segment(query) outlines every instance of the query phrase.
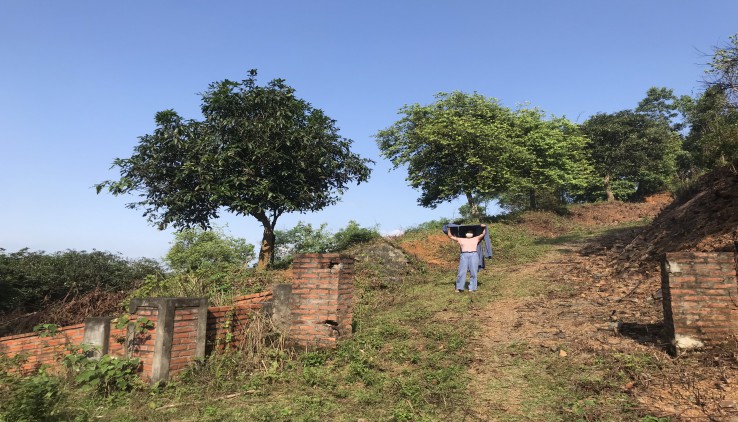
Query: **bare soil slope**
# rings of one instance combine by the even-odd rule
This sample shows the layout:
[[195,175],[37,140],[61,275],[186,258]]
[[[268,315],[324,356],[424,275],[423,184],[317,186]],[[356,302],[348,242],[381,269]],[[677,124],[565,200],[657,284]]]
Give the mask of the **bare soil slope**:
[[[588,356],[649,356],[650,369],[622,387],[646,414],[667,417],[671,420],[738,420],[738,353],[732,348],[699,351],[677,357],[670,356],[663,335],[663,306],[659,296],[660,280],[659,262],[663,253],[671,251],[734,251],[738,233],[738,175],[730,169],[723,169],[704,176],[683,199],[673,201],[666,195],[656,196],[641,204],[607,203],[575,207],[565,220],[538,212],[521,216],[520,223],[539,235],[552,237],[565,235],[571,227],[583,226],[614,227],[603,235],[583,241],[566,242],[535,263],[498,269],[507,280],[534,275],[566,289],[568,293],[549,293],[544,301],[539,297],[512,298],[500,291],[501,299],[478,311],[478,317],[483,323],[485,332],[476,344],[477,364],[472,366],[473,387],[481,390],[496,378],[505,377],[511,394],[501,403],[498,390],[478,398],[488,406],[497,406],[508,415],[517,415],[521,403],[520,392],[526,389],[526,379],[509,375],[515,372],[499,370],[508,363],[489,365],[490,357],[500,356],[500,345],[515,341],[528,345],[527,354],[541,356],[536,350],[547,350],[573,362]],[[642,228],[627,225],[645,219],[654,220]],[[480,411],[476,416],[481,420],[494,420]],[[569,346],[565,353],[559,349],[563,343]]]

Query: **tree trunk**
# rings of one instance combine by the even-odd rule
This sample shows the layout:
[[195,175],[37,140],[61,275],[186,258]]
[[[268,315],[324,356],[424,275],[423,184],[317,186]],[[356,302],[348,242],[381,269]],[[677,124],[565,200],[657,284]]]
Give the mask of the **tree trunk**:
[[479,219],[479,209],[478,205],[474,200],[473,196],[469,193],[467,191],[466,196],[470,210],[470,215],[471,215],[473,219]]
[[608,202],[613,202],[615,199],[612,189],[610,181],[611,176],[608,173],[604,178],[604,187],[606,195],[607,201]]
[[268,217],[265,215],[259,215],[255,217],[263,224],[263,235],[258,258],[257,269],[260,270],[265,270],[273,263],[274,257],[274,253],[275,237],[274,228],[276,224],[276,218],[274,222],[270,222]]
[[529,193],[529,205],[531,210],[536,210],[538,209],[535,189],[530,188]]

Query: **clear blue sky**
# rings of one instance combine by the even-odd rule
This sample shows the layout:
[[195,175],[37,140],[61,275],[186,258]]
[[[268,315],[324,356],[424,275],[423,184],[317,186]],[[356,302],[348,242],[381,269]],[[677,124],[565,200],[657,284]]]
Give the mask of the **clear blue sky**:
[[[351,188],[339,204],[315,213],[282,216],[277,227],[285,230],[301,220],[317,225],[327,221],[332,232],[354,219],[364,226],[378,225],[385,234],[432,219],[457,215],[460,201],[431,210],[416,206],[418,194],[406,185],[404,169],[389,172],[389,163],[381,158],[372,135],[395,122],[399,107],[412,103],[431,103],[436,92],[458,90],[494,97],[511,107],[524,102],[580,123],[592,114],[634,108],[650,86],[666,86],[680,95],[699,93],[707,58],[703,56],[738,30],[738,4],[735,0],[497,1],[376,0],[372,1],[154,1],[0,0],[0,246],[11,252],[23,247],[50,252],[68,249],[117,251],[128,257],[162,257],[173,237],[147,224],[140,211],[124,208],[134,198],[95,194],[94,184],[119,176],[110,166],[115,157],[129,157],[140,136],[152,132],[154,112],[171,108],[187,118],[199,119],[199,95],[211,81],[244,78],[248,69],[257,68],[261,84],[281,76],[299,95],[337,120],[342,135],[354,140],[354,151],[377,162],[370,182]],[[228,225],[230,233],[258,246],[262,232],[253,218],[230,216],[216,223]]]

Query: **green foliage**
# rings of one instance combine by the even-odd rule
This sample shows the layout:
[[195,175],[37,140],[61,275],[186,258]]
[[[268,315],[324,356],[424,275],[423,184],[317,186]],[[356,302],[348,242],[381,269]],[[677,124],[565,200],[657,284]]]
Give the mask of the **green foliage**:
[[[134,325],[132,328],[133,332],[137,334],[143,334],[150,330],[154,328],[154,322],[149,319],[145,317],[139,317],[135,319]],[[124,314],[117,318],[115,327],[119,329],[127,328],[130,321],[130,314]]]
[[482,198],[476,197],[478,198],[473,198],[473,203],[476,204],[476,213],[473,212],[472,207],[469,203],[462,204],[459,208],[459,213],[461,217],[466,220],[472,220],[478,218],[486,216],[487,209],[487,205],[481,205],[486,201]]
[[545,119],[542,110],[522,108],[514,111],[500,105],[498,100],[475,94],[455,92],[437,94],[435,103],[425,106],[415,104],[403,107],[400,111],[404,116],[390,127],[378,132],[375,136],[383,156],[391,160],[395,168],[407,164],[408,181],[413,188],[420,190],[419,205],[433,207],[461,196],[466,196],[470,216],[479,219],[478,198],[497,199],[525,197],[528,202],[526,208],[538,208],[536,197],[545,192],[560,192],[559,198],[565,198],[564,193],[584,185],[590,170],[584,151],[586,141],[576,125],[564,118]]
[[335,240],[332,235],[327,229],[327,223],[323,223],[319,228],[313,228],[311,224],[306,224],[300,220],[296,226],[291,229],[283,231],[279,230],[275,230],[276,242],[277,246],[275,256],[276,261],[290,262],[293,255],[297,253],[325,253],[335,250]]
[[726,92],[720,86],[712,86],[705,91],[688,114],[688,120],[690,124],[690,130],[684,142],[684,150],[689,154],[687,159],[681,163],[683,173],[693,178],[698,177],[701,172],[711,170],[738,160],[738,108],[731,105]]
[[45,370],[41,370],[34,375],[18,379],[13,383],[9,385],[9,389],[0,400],[0,420],[19,422],[38,422],[65,421],[70,420],[70,415],[63,410],[64,395],[65,393],[60,378],[48,374]]
[[613,184],[617,181],[627,181],[637,188],[626,196],[617,199],[629,199],[633,197],[643,197],[663,190],[676,174],[676,160],[680,146],[680,137],[664,119],[652,119],[647,114],[637,113],[627,109],[613,114],[599,113],[589,118],[582,126],[584,132],[589,138],[588,150],[595,173],[599,176],[608,200],[614,200]]
[[368,242],[381,236],[376,228],[363,228],[357,222],[350,220],[346,227],[333,234],[328,231],[326,222],[318,228],[313,228],[311,224],[300,222],[293,228],[285,231],[275,230],[277,248],[275,255],[278,267],[285,266],[290,263],[294,254],[303,253],[325,253],[342,251],[356,244]]
[[205,230],[198,228],[189,228],[177,232],[171,247],[164,259],[172,272],[168,274],[158,274],[147,277],[141,287],[133,293],[133,297],[166,296],[191,297],[209,297],[212,303],[226,304],[231,296],[258,291],[263,285],[263,280],[251,269],[246,266],[254,257],[254,246],[246,243],[245,239],[229,236],[220,228]]
[[70,250],[48,254],[44,252],[31,252],[26,248],[10,254],[0,247],[0,311],[16,310],[21,311],[31,311],[39,309],[49,302],[57,301],[99,288],[109,291],[129,290],[148,275],[161,273],[162,269],[160,264],[150,259],[129,260],[119,255],[100,251],[87,252]]
[[40,324],[33,327],[33,332],[37,333],[39,337],[54,337],[58,332],[59,326],[55,324],[44,323],[46,324]]
[[738,107],[738,33],[729,37],[729,41],[723,45],[714,49],[712,60],[709,63],[709,68],[706,72],[708,77],[708,87],[714,87],[725,94],[727,100],[733,108]]
[[380,237],[379,231],[375,228],[362,228],[356,221],[350,220],[345,228],[343,228],[336,232],[334,236],[334,251],[342,251],[356,244],[365,243]]
[[191,273],[206,274],[213,277],[217,277],[218,273],[235,268],[245,267],[254,257],[254,246],[247,243],[245,239],[232,237],[225,234],[222,229],[203,230],[199,228],[192,228],[183,230],[175,234],[175,239],[164,260],[171,269],[177,273]]
[[375,136],[382,155],[391,160],[395,168],[407,165],[409,185],[420,191],[419,205],[427,207],[433,207],[463,195],[469,198],[480,195],[492,197],[506,191],[514,176],[512,169],[521,152],[513,142],[514,130],[514,115],[509,109],[500,105],[498,100],[473,93],[452,92],[437,94],[435,103],[425,106],[418,104],[407,105],[399,110],[403,117],[388,128],[378,132]]
[[251,215],[263,224],[264,234],[259,259],[260,269],[270,263],[274,239],[273,232],[278,218],[284,213],[316,211],[337,202],[341,193],[353,182],[365,182],[370,175],[369,160],[361,158],[350,151],[351,140],[341,137],[334,120],[295,95],[295,90],[280,79],[273,80],[265,86],[257,86],[256,71],[252,70],[244,81],[237,82],[228,80],[212,83],[202,95],[202,121],[184,120],[173,109],[156,113],[156,128],[153,134],[142,136],[131,158],[114,160],[114,165],[120,169],[121,178],[116,181],[109,180],[96,185],[99,193],[103,188],[116,195],[140,192],[141,200],[128,205],[132,208],[142,208],[149,221],[163,228],[171,224],[178,229],[196,226],[207,228],[222,208],[239,215]]
[[652,120],[659,120],[668,123],[675,132],[679,132],[685,127],[686,121],[686,114],[693,106],[694,100],[690,97],[685,95],[677,98],[672,89],[664,87],[659,88],[651,86],[648,90],[644,99],[639,102],[635,110],[638,113],[646,115]]
[[[578,191],[585,186],[593,171],[585,152],[587,140],[582,134],[578,126],[564,118],[555,118],[545,119],[544,113],[537,109],[520,109],[515,112],[516,144],[521,151],[521,159],[516,162],[514,169],[515,176],[512,180],[509,187],[500,198],[502,207],[534,210],[539,209],[556,210],[567,203],[567,194]],[[526,206],[520,207],[521,202]]]
[[141,362],[138,358],[120,358],[108,355],[104,355],[97,359],[89,358],[95,349],[87,345],[75,347],[63,359],[63,363],[73,377],[75,384],[84,389],[106,397],[117,393],[130,391],[143,385],[138,373]]
[[410,236],[414,237],[414,235],[420,236],[429,232],[433,232],[439,230],[443,225],[453,222],[449,219],[445,218],[441,218],[436,220],[432,220],[410,227],[405,230],[404,236]]

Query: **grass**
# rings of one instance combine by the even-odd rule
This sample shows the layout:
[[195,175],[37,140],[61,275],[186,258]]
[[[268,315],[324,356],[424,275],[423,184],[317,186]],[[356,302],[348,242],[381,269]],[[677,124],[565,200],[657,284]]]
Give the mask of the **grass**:
[[[73,386],[67,378],[60,378],[55,415],[27,420],[67,420],[72,413],[80,420],[225,421],[249,420],[262,421],[426,421],[475,420],[470,415],[479,394],[495,398],[485,413],[493,420],[638,420],[630,397],[623,393],[620,387],[638,371],[653,371],[653,363],[644,357],[625,355],[601,356],[590,353],[576,353],[564,360],[551,350],[511,341],[498,344],[484,362],[495,374],[480,384],[469,371],[475,357],[475,346],[483,332],[477,314],[498,300],[541,297],[564,288],[535,271],[526,270],[524,263],[538,260],[562,243],[556,239],[543,241],[512,223],[490,224],[495,254],[492,267],[481,272],[479,295],[453,293],[454,271],[422,265],[402,277],[400,282],[376,283],[385,270],[371,263],[362,263],[355,278],[356,304],[354,315],[354,336],[331,351],[288,350],[278,344],[262,345],[253,353],[219,352],[166,386],[149,387],[113,397],[92,396]],[[16,389],[0,386],[0,422]],[[436,225],[428,224],[409,231],[407,235],[416,240],[438,231]],[[569,232],[566,241],[595,235],[590,230]],[[452,246],[443,255],[454,261],[457,254]],[[576,350],[576,345],[561,343],[563,350]],[[472,384],[482,391],[469,391]]]

